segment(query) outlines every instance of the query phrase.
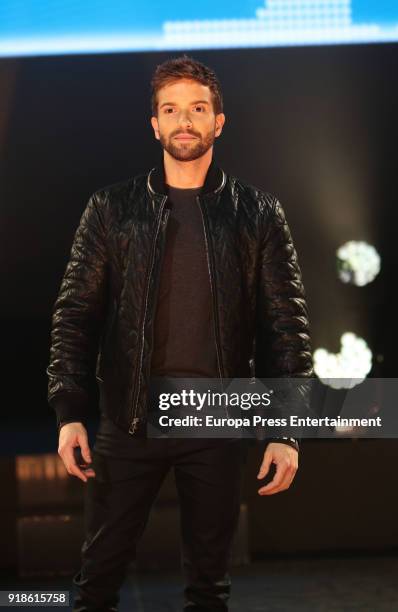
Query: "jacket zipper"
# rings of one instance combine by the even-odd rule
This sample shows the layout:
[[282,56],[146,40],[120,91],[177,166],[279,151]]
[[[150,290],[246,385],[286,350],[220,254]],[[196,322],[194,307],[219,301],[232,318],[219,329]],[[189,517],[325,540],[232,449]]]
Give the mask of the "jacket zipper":
[[[153,268],[155,248],[161,223],[164,205],[168,196],[166,195],[161,202],[157,225],[154,239],[152,245],[151,258],[146,281],[146,289],[144,311],[142,319],[141,342],[141,346],[139,363],[136,372],[133,387],[133,389],[136,388],[136,392],[132,402],[131,421],[129,432],[130,434],[134,434],[138,427],[139,419],[140,418],[135,416],[138,402],[140,387],[140,375],[142,364],[144,341],[144,336],[146,316],[148,298],[150,277],[151,277]],[[168,215],[167,214],[166,220],[167,222]]]
[[[213,261],[213,257],[209,247],[208,232],[208,228],[206,215],[199,198],[197,195],[196,198],[201,214],[203,226],[205,241],[206,252],[210,284],[213,301],[213,318],[216,350],[219,375],[221,382],[221,390],[223,390],[222,382],[224,370],[222,362],[221,353],[219,349],[220,344],[219,337],[219,330],[218,309],[216,293],[214,283],[214,275],[212,276],[211,268]],[[229,416],[227,408],[225,406],[225,412],[227,417]]]

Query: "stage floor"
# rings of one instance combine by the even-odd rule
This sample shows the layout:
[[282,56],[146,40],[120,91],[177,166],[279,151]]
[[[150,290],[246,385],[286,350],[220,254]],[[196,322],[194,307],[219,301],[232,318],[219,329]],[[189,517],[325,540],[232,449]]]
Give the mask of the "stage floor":
[[[273,559],[258,561],[247,566],[232,569],[232,594],[230,602],[230,612],[285,612],[291,610],[295,612],[345,612],[357,610],[363,612],[390,612],[398,609],[398,554],[371,556],[349,556]],[[119,612],[182,612],[182,575],[177,572],[141,572],[129,575],[121,591]],[[2,580],[2,590],[12,586],[16,589],[71,589],[69,577],[49,579]],[[45,608],[49,610],[58,610],[66,608]]]

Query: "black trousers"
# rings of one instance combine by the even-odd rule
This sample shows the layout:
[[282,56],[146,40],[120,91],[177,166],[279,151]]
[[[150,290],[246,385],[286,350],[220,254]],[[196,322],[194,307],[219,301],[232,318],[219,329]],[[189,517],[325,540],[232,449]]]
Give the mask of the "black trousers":
[[73,578],[75,596],[73,612],[109,612],[118,610],[119,590],[126,577],[128,565],[134,557],[136,546],[147,522],[152,504],[169,469],[173,468],[180,505],[181,537],[182,546],[181,557],[185,581],[183,610],[191,612],[227,611],[231,582],[228,570],[233,537],[238,523],[243,472],[248,450],[247,440],[207,439],[136,438],[131,440],[131,459],[117,459],[92,451],[95,476],[85,483],[85,540],[81,549],[82,564],[80,570]]

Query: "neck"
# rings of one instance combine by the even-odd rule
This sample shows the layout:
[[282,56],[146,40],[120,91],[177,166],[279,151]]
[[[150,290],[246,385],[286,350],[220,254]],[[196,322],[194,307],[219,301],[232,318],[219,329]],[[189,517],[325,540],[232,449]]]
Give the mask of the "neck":
[[197,188],[203,186],[212,158],[213,147],[211,147],[204,155],[197,159],[190,161],[182,161],[174,159],[165,149],[163,158],[165,177],[166,182],[169,186],[179,188]]

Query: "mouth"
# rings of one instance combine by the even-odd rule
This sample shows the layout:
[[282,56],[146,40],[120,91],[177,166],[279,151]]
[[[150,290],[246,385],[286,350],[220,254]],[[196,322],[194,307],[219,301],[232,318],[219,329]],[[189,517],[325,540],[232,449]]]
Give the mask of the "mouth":
[[174,138],[178,140],[192,140],[197,138],[194,136],[175,136]]

